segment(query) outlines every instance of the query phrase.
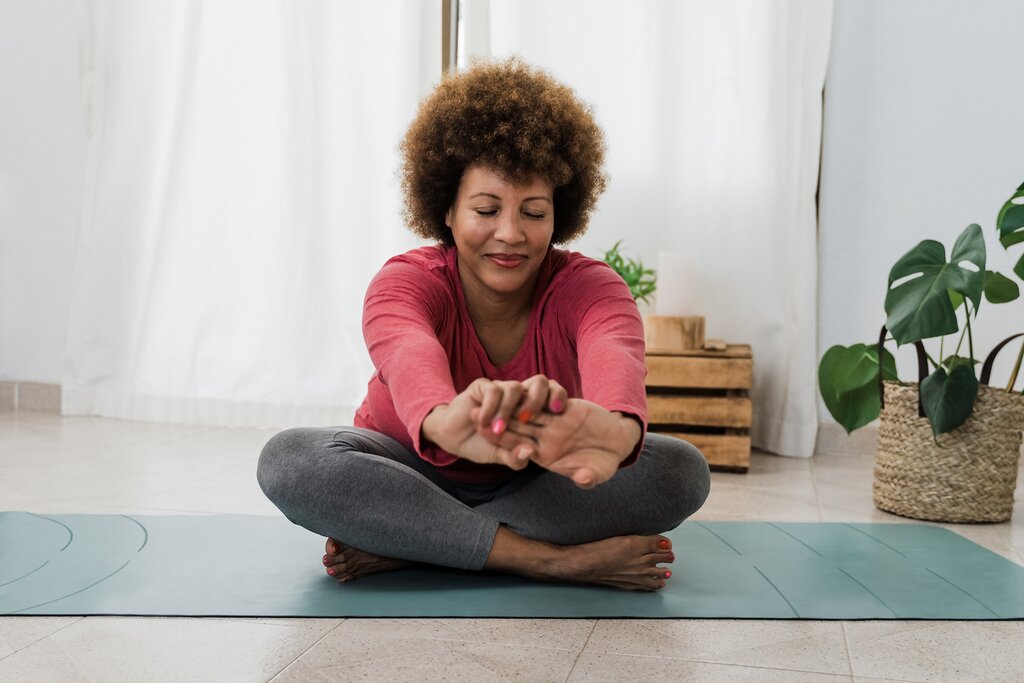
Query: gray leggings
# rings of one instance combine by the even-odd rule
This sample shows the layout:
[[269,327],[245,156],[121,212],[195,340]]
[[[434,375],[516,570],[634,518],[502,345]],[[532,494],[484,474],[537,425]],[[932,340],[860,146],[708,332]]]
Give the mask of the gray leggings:
[[275,435],[262,450],[256,476],[267,497],[295,524],[376,555],[470,570],[480,570],[488,558],[499,524],[525,537],[561,545],[574,545],[622,535],[663,533],[674,528],[703,505],[711,487],[708,466],[702,454],[691,443],[650,433],[638,462],[619,471],[611,480],[590,490],[579,489],[569,479],[532,464],[503,486],[457,486],[439,474],[438,469],[386,435],[358,427],[292,428]]

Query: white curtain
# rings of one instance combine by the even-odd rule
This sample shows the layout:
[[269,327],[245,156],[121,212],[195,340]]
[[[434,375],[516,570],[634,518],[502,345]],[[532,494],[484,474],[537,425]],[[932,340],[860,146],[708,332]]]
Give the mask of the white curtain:
[[818,177],[823,88],[831,30],[831,0],[557,0],[462,0],[464,44],[466,57],[517,54],[571,84],[593,107],[607,134],[611,182],[590,230],[574,247],[595,256],[621,238],[629,254],[654,266],[663,250],[693,253],[691,315],[705,315],[708,336],[754,346],[753,445],[779,454],[807,457],[813,453],[818,424],[816,400],[816,190]]
[[219,0],[215,2],[118,1],[86,3],[82,58],[82,82],[88,143],[85,197],[72,274],[73,291],[62,368],[64,414],[235,426],[331,425],[349,423],[372,371],[360,329],[362,295],[372,275],[389,256],[419,244],[401,224],[396,147],[418,101],[440,76],[440,3],[396,0],[365,2]]

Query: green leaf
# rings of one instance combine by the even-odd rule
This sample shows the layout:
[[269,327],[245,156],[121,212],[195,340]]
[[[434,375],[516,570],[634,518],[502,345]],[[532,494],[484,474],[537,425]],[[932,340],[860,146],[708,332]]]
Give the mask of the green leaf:
[[951,431],[965,422],[972,413],[979,389],[979,383],[972,368],[967,365],[957,365],[947,374],[945,368],[939,367],[920,384],[921,401],[932,428],[934,436]]
[[1024,184],[1022,184],[1011,198],[1006,201],[999,211],[996,222],[996,228],[999,232],[1001,244],[1006,248],[1010,246],[1024,241],[1024,203],[1015,203],[1015,199],[1024,198]]
[[[943,245],[937,241],[925,240],[906,253],[893,267],[889,275],[889,289],[885,298],[886,325],[899,345],[923,339],[952,333],[958,330],[957,320],[947,290],[952,289],[973,302],[975,310],[979,306],[983,289],[986,253],[981,227],[972,223],[959,236],[947,263]],[[975,264],[977,271],[964,268],[959,264],[965,261]],[[895,282],[912,275],[919,275],[894,287]]]
[[[1000,243],[1007,249],[1019,243],[1024,242],[1024,203],[1014,203],[1024,197],[1024,184],[1021,184],[1013,196],[1007,200],[1001,208],[996,221],[996,228],[1000,236]],[[1012,270],[1020,279],[1024,280],[1024,255],[1022,255]]]
[[1019,297],[1019,288],[1017,284],[1008,278],[997,272],[985,270],[984,291],[985,298],[992,303],[996,304],[1005,303],[1015,300]]
[[964,299],[963,295],[951,289],[947,289],[950,298],[951,304],[954,310],[958,308],[963,305]]
[[967,357],[952,355],[942,360],[941,364],[949,371],[958,366],[963,365],[970,367],[976,365],[979,361]]
[[629,288],[634,299],[647,302],[648,296],[656,290],[656,275],[654,270],[645,268],[642,262],[623,257],[618,251],[622,240],[618,240],[613,247],[604,253],[603,260],[623,278]]
[[[825,353],[819,366],[819,389],[828,410],[848,433],[871,422],[879,416],[881,407],[878,385],[879,370],[877,345],[856,344],[850,347],[833,346]],[[883,349],[883,378],[897,380],[895,360],[891,353]]]

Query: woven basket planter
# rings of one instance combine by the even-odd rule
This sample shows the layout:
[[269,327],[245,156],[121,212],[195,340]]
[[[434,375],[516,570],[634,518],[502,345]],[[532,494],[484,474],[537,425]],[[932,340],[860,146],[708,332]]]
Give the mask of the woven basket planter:
[[955,430],[939,435],[936,446],[928,419],[919,415],[918,384],[885,381],[872,496],[878,508],[906,517],[945,522],[1002,522],[1011,518],[1024,423],[1024,396],[981,385],[972,417]]

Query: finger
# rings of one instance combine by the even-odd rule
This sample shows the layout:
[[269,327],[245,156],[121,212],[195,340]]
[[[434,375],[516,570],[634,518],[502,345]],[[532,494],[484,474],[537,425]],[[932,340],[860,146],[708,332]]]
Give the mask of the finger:
[[551,413],[559,414],[563,412],[568,405],[568,395],[566,389],[560,385],[556,380],[549,380],[548,385],[547,408]]
[[518,454],[513,452],[520,450],[517,448],[510,450],[494,444],[491,456],[491,461],[496,463],[503,464],[514,470],[523,470],[528,464],[530,460],[521,458]]
[[609,480],[617,470],[617,466],[612,466],[611,461],[598,455],[586,454],[569,454],[545,465],[549,470],[570,478],[581,488],[590,488]]
[[522,445],[529,446],[535,450],[537,446],[536,440],[529,435],[519,433],[511,429],[507,429],[500,434],[495,434],[490,427],[478,425],[476,429],[478,434],[488,443],[510,451],[516,447]]
[[512,418],[513,412],[519,403],[524,391],[522,384],[517,382],[495,382],[496,386],[502,391],[501,398],[498,408],[492,419],[490,424],[492,431],[496,434],[500,434],[504,432]]
[[521,400],[517,410],[516,419],[522,423],[528,423],[535,416],[539,415],[545,408],[549,392],[549,379],[541,374],[537,374],[522,383],[526,393]]
[[481,386],[479,390],[481,398],[479,418],[477,424],[483,426],[489,426],[494,419],[503,396],[501,388],[495,382],[490,382],[485,386]]
[[578,487],[585,489],[591,489],[598,483],[596,480],[596,476],[590,468],[586,467],[582,467],[573,472],[571,478]]
[[512,451],[518,463],[522,463],[523,467],[528,466],[530,459],[536,454],[536,450],[533,446],[526,444],[521,444]]

